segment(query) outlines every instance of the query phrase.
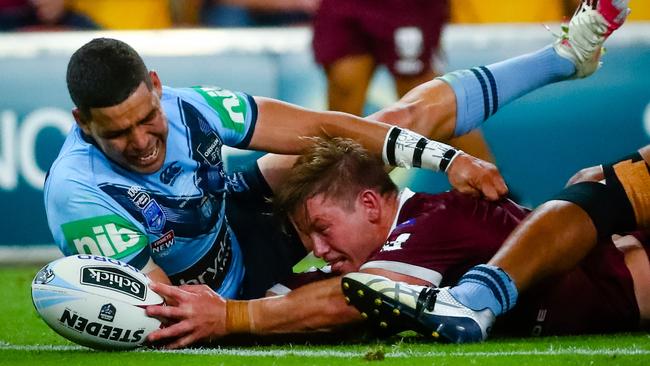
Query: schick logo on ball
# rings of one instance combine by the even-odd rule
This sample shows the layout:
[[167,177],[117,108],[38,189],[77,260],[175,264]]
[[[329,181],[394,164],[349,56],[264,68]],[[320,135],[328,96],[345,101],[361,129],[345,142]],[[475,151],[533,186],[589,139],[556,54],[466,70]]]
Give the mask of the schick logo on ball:
[[141,300],[144,300],[146,296],[146,285],[134,277],[118,268],[99,266],[87,266],[82,268],[81,275],[81,283],[86,285],[103,288],[116,291]]
[[73,253],[101,255],[107,257],[122,258],[141,249],[147,245],[147,237],[136,227],[128,221],[117,215],[107,215],[70,222],[62,225],[61,227],[69,249]]

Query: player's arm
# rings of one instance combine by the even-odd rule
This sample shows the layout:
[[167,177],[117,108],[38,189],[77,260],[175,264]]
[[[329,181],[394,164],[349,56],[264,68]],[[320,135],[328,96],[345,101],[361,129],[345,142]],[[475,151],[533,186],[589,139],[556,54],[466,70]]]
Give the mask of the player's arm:
[[150,258],[147,264],[141,270],[142,273],[146,274],[148,278],[155,282],[171,285],[171,281],[167,275],[161,267],[160,267]]
[[367,118],[409,129],[434,140],[446,142],[454,136],[454,132],[456,120],[456,97],[451,87],[440,79],[433,79],[414,88],[393,104],[369,116]]
[[276,296],[246,301],[226,300],[216,294],[206,286],[187,286],[175,287],[156,284],[152,284],[151,289],[164,296],[168,302],[176,303],[176,306],[149,306],[146,310],[148,315],[174,320],[174,325],[153,332],[148,337],[148,341],[157,341],[174,340],[167,347],[174,348],[184,347],[201,340],[211,340],[230,334],[261,334],[295,333],[332,329],[361,320],[358,311],[346,304],[340,286],[340,276],[304,285],[284,296]]
[[491,199],[496,199],[507,193],[507,187],[495,166],[457,150],[448,145],[429,140],[413,132],[393,127],[387,124],[370,120],[339,112],[317,112],[279,101],[266,98],[256,97],[258,117],[255,129],[248,147],[281,154],[299,154],[308,146],[309,141],[303,137],[347,137],[359,142],[371,152],[381,156],[389,165],[410,167],[412,166],[444,171],[447,175],[452,186],[464,193],[483,195]]

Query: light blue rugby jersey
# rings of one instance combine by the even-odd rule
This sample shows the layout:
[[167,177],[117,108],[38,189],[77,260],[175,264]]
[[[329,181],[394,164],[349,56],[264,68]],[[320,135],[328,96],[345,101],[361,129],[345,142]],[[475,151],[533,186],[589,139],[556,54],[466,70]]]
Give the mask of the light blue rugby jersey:
[[221,144],[237,147],[246,147],[250,141],[257,117],[257,105],[251,96],[217,88],[199,87],[179,89],[164,87],[161,104],[169,125],[165,162],[160,171],[149,175],[138,174],[124,169],[107,159],[103,153],[85,137],[76,125],[71,131],[50,170],[44,186],[45,204],[49,226],[55,241],[65,255],[80,253],[104,255],[125,261],[138,268],[142,268],[150,258],[166,272],[174,284],[207,284],[224,297],[236,298],[244,274],[243,259],[238,242],[226,221],[224,196],[227,182],[221,157]]

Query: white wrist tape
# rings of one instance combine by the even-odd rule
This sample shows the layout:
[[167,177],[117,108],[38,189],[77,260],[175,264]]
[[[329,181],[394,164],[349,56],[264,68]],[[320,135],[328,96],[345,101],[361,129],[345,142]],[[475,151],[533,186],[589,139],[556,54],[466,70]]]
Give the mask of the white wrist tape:
[[413,167],[420,167],[430,169],[434,171],[441,171],[445,172],[455,157],[459,154],[459,150],[445,144],[430,140],[414,132],[396,127],[392,127],[389,131],[385,140],[382,153],[383,161],[389,165],[408,168]]

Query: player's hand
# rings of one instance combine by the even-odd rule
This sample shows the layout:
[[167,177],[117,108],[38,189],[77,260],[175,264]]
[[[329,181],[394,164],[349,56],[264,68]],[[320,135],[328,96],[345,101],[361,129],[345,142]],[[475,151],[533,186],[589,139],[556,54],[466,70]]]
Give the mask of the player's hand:
[[592,181],[596,182],[600,181],[604,179],[604,173],[601,165],[596,165],[598,166],[594,166],[582,169],[570,178],[566,185],[567,186],[582,182]]
[[453,161],[446,171],[450,184],[459,192],[476,196],[482,196],[489,200],[497,200],[508,194],[508,188],[498,170],[494,164],[487,162],[460,151],[458,155]]
[[185,347],[196,342],[204,340],[210,341],[215,338],[225,335],[226,307],[226,301],[206,285],[185,285],[177,287],[159,283],[151,283],[149,288],[165,298],[167,303],[176,305],[164,305],[148,306],[145,313],[149,316],[154,317],[173,324],[153,332],[146,338],[150,342],[169,342],[164,347],[172,349]]

